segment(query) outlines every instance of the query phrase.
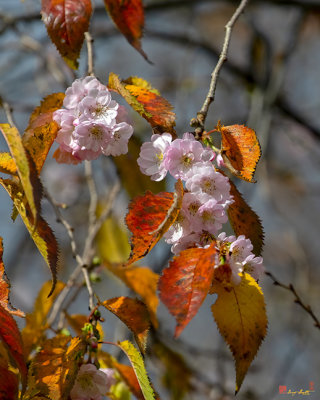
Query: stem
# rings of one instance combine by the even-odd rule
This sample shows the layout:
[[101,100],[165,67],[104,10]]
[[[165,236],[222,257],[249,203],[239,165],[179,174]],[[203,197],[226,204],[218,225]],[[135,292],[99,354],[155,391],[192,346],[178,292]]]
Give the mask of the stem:
[[85,32],[85,38],[87,46],[88,67],[88,75],[91,76],[95,76],[94,72],[93,53],[93,43],[94,41],[90,33],[89,32]]
[[234,25],[246,6],[248,1],[249,0],[242,0],[229,21],[228,22],[225,27],[226,31],[223,46],[218,62],[211,75],[211,80],[208,93],[202,106],[200,110],[197,114],[197,117],[191,120],[191,125],[197,129],[195,131],[197,135],[201,135],[204,130],[204,126],[207,116],[210,104],[214,101],[217,82],[218,77],[223,64],[227,59],[227,55],[231,38],[232,30]]

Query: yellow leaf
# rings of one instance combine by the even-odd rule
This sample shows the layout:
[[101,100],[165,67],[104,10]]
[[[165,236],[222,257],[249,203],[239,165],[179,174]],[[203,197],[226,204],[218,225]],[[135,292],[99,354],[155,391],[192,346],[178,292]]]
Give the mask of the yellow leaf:
[[16,163],[8,152],[3,152],[1,153],[0,154],[0,172],[8,174],[15,175],[17,174],[17,170]]
[[16,164],[17,170],[25,195],[30,207],[33,217],[37,221],[40,209],[40,202],[42,194],[42,187],[37,175],[35,166],[30,156],[26,151],[23,145],[21,137],[18,131],[15,127],[12,127],[8,124],[0,124],[0,129],[9,147],[12,156]]
[[28,389],[24,398],[27,399],[33,398],[34,395],[43,396],[48,399],[67,400],[74,383],[77,374],[79,369],[79,363],[83,357],[86,347],[85,341],[77,337],[70,340],[70,337],[61,335],[45,341],[40,352],[36,354],[29,369]]
[[130,252],[130,248],[128,236],[127,232],[124,227],[121,226],[119,222],[116,218],[112,216],[105,221],[102,226],[97,236],[97,241],[99,253],[101,258],[105,261],[111,263],[124,263],[127,259]]
[[158,324],[156,313],[159,301],[157,294],[157,286],[159,278],[159,275],[154,272],[146,267],[140,267],[132,266],[126,267],[110,265],[107,265],[107,268],[115,275],[120,279],[131,289],[137,294],[138,294],[146,305],[150,314],[150,319],[154,327],[157,328]]
[[238,392],[249,367],[257,352],[262,341],[266,335],[267,327],[267,319],[263,293],[261,289],[254,279],[249,275],[244,272],[240,284],[230,287],[224,287],[221,283],[214,281],[212,288],[212,293],[219,295],[216,301],[212,306],[212,312],[220,332],[226,342],[229,346],[235,360],[236,372],[236,393]]
[[30,221],[30,208],[22,189],[21,186],[12,180],[0,178],[0,185],[2,185],[8,193],[12,200],[16,209],[19,213],[32,238],[49,267],[52,274],[52,285],[51,292],[47,295],[50,295],[54,289],[56,283],[56,279],[58,255],[58,246],[54,235],[51,229],[45,220],[40,216],[38,220],[36,226]]
[[44,332],[48,327],[46,322],[47,320],[47,316],[55,300],[64,287],[65,286],[63,282],[58,281],[55,289],[51,296],[48,299],[48,294],[50,291],[52,283],[49,281],[44,284],[39,292],[34,305],[33,312],[26,315],[26,325],[21,333],[24,345],[25,352],[25,356],[28,357],[32,350],[39,345],[44,338]]

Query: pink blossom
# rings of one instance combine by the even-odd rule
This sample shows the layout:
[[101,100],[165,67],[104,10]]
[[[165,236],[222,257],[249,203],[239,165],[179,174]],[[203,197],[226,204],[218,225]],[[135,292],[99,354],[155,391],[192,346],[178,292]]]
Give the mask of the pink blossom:
[[99,370],[92,364],[83,364],[80,368],[73,387],[70,393],[71,400],[102,400],[102,396],[106,394],[109,391],[110,387],[113,383],[113,377]]
[[244,272],[250,273],[249,274],[256,280],[260,279],[260,278],[263,274],[265,271],[263,263],[263,258],[261,257],[255,257],[254,254],[250,254],[243,262],[244,266]]
[[163,237],[168,244],[173,244],[180,240],[181,238],[185,236],[191,232],[189,219],[187,218],[183,209],[181,209],[179,214],[176,220],[170,227]]
[[105,146],[102,149],[102,154],[107,155],[118,156],[122,154],[126,154],[128,151],[128,142],[133,133],[133,127],[125,122],[120,122],[119,124],[115,124],[112,128],[112,134]]
[[199,193],[203,192],[213,197],[217,202],[225,205],[229,205],[231,201],[232,202],[230,194],[230,188],[229,179],[221,174],[222,173],[217,172],[213,166],[210,162],[202,163],[196,163],[188,173],[188,177],[186,181],[186,188],[190,191],[194,193]]
[[95,77],[89,76],[84,77],[86,78],[76,79],[72,84],[72,86],[67,89],[63,104],[65,108],[69,109],[73,109],[77,107],[80,102],[85,96],[89,94],[91,90],[97,90],[101,91],[106,90],[106,86],[102,85]]
[[[94,122],[91,120],[82,120],[80,123],[75,129],[73,135],[74,146],[74,150],[92,150],[90,151],[101,153],[102,149],[106,147],[112,136],[112,131],[109,126],[100,121]],[[69,146],[72,147],[73,143]]]
[[246,239],[244,235],[240,235],[233,243],[231,243],[229,250],[231,253],[231,263],[235,263],[238,262],[243,263],[244,260],[251,254],[252,254],[253,247],[251,242],[250,239]]
[[182,251],[189,248],[197,248],[195,247],[207,248],[211,243],[214,238],[212,234],[204,230],[200,232],[193,232],[181,237],[181,239],[174,243],[172,247],[171,248],[172,253],[176,255],[177,254],[178,254]]
[[119,106],[116,101],[112,100],[110,92],[105,88],[105,90],[101,90],[95,89],[90,91],[88,95],[81,100],[78,105],[79,115],[88,119],[92,119],[96,121],[103,121],[106,125],[110,126],[114,124],[117,116],[117,111]]
[[196,162],[205,162],[210,160],[214,158],[214,154],[212,150],[205,149],[199,141],[196,141],[193,135],[189,133],[185,133],[182,139],[175,139],[167,150],[164,161],[164,166],[170,173],[174,178],[178,179],[180,178],[184,180],[187,179],[187,175]]
[[197,223],[194,223],[193,226],[194,231],[199,231],[204,230],[208,231],[213,234],[216,235],[221,228],[223,224],[227,222],[228,218],[222,205],[217,203],[215,199],[210,199],[205,203],[198,209],[197,216],[198,218]]
[[167,173],[167,169],[164,164],[164,159],[166,151],[169,147],[171,143],[172,139],[171,134],[167,133],[163,133],[162,135],[156,134],[152,135],[151,142],[145,142],[141,147],[140,154],[137,162],[143,174],[151,176],[151,180],[160,181],[165,177]]

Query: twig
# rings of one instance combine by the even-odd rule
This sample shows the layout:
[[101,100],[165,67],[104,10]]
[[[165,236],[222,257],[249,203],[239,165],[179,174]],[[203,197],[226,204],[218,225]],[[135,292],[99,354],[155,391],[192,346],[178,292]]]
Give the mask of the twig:
[[231,37],[233,27],[239,17],[244,10],[247,4],[248,0],[242,0],[238,7],[225,27],[226,31],[225,37],[222,50],[218,62],[211,75],[211,80],[208,93],[200,111],[197,113],[197,117],[191,120],[190,125],[196,128],[195,131],[197,135],[201,135],[204,129],[204,125],[208,112],[210,104],[214,101],[217,82],[218,77],[223,64],[227,59],[227,55]]
[[269,276],[273,282],[275,286],[279,286],[289,291],[293,294],[295,298],[294,302],[296,303],[302,308],[310,315],[314,322],[315,328],[316,326],[319,330],[320,328],[320,322],[319,320],[314,313],[310,306],[311,305],[306,305],[301,299],[296,290],[292,284],[286,285],[279,281],[273,274],[269,272],[265,272],[267,276]]
[[89,32],[85,32],[85,38],[87,46],[88,67],[88,75],[92,76],[96,76],[94,74],[93,53],[93,39],[90,33]]
[[85,161],[85,175],[89,191],[90,197],[90,201],[88,213],[89,215],[89,228],[95,224],[96,220],[96,213],[98,201],[98,196],[96,187],[95,182],[93,176],[92,165],[90,161]]
[[8,123],[13,127],[17,128],[13,118],[12,111],[12,107],[5,101],[0,97],[0,105],[4,110]]

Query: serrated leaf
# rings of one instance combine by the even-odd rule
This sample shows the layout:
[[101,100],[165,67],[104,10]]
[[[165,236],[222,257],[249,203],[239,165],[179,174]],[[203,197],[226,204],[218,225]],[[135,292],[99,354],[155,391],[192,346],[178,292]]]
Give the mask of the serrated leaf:
[[236,392],[238,392],[249,367],[257,352],[266,334],[267,328],[267,319],[263,293],[256,281],[249,275],[244,272],[240,284],[227,288],[217,281],[213,282],[212,293],[219,295],[216,301],[212,306],[212,312],[220,332],[226,342],[229,346],[235,360],[236,372]]
[[127,297],[122,296],[103,301],[101,304],[119,318],[134,334],[135,339],[138,345],[141,352],[144,353],[146,348],[147,338],[148,333],[150,326],[150,320],[148,310],[145,304],[141,300],[134,299]]
[[157,296],[157,286],[159,278],[159,275],[150,269],[146,267],[129,266],[127,267],[118,266],[106,263],[106,267],[116,276],[120,279],[132,290],[138,295],[139,295],[147,307],[149,312],[151,321],[154,327],[157,328],[158,326],[158,321],[156,315],[159,300]]
[[17,169],[16,164],[14,160],[8,152],[1,152],[0,155],[0,172],[12,175],[17,175]]
[[15,321],[9,312],[4,308],[0,304],[0,340],[6,345],[8,352],[14,361],[19,370],[20,371],[23,385],[25,387],[27,375],[27,368],[23,352],[23,345],[21,337],[20,332]]
[[85,352],[86,346],[85,342],[81,339],[77,337],[71,339],[67,336],[60,335],[45,341],[40,352],[36,354],[30,366],[29,370],[28,389],[25,395],[25,399],[33,398],[32,394],[51,399],[68,400],[70,392],[73,386],[79,369],[79,365]]
[[115,24],[131,45],[148,61],[148,57],[142,49],[141,44],[141,39],[143,35],[144,23],[144,9],[143,5],[142,0],[104,0],[105,6],[108,12]]
[[[175,132],[174,128],[175,124],[175,113],[172,111],[173,107],[169,102],[159,95],[157,91],[150,88],[150,85],[146,81],[136,77],[121,81],[117,75],[113,73],[110,73],[108,87],[121,95],[133,109],[149,122],[155,132],[160,133],[166,132],[173,133]],[[128,83],[126,82],[134,82],[134,84]]]
[[23,312],[19,310],[15,309],[12,309],[9,299],[9,294],[10,284],[5,272],[5,270],[3,262],[3,242],[1,236],[0,238],[0,305],[10,313],[10,314],[15,315],[20,317],[24,317],[25,316]]
[[58,281],[56,285],[55,289],[50,297],[48,297],[52,284],[50,281],[44,283],[35,301],[33,311],[26,316],[26,324],[24,328],[21,333],[24,345],[25,355],[28,357],[33,349],[40,345],[45,338],[44,332],[48,328],[47,321],[47,317],[50,310],[54,302],[59,294],[65,286],[63,282]]
[[124,155],[119,156],[114,158],[113,160],[116,166],[119,177],[124,187],[128,193],[131,199],[144,193],[146,190],[150,190],[151,192],[156,193],[161,191],[165,191],[166,186],[165,184],[165,180],[159,181],[154,181],[150,179],[150,177],[142,173],[137,163],[137,159],[139,156],[140,150],[142,143],[139,138],[133,136],[128,143],[128,147],[129,151]]
[[131,342],[127,340],[128,341],[119,342],[118,345],[126,354],[133,368],[139,383],[142,392],[145,400],[154,400],[155,398],[154,392],[150,384],[141,354],[138,351],[135,347]]
[[30,156],[27,152],[23,145],[21,137],[18,131],[15,127],[12,127],[8,124],[0,124],[0,129],[9,147],[12,156],[16,164],[17,170],[25,195],[30,207],[30,210],[35,221],[38,219],[40,212],[40,205],[42,194],[42,186],[40,181],[38,178],[35,166]]
[[183,251],[171,261],[169,267],[165,270],[159,280],[159,286],[160,298],[177,321],[177,325],[174,336],[178,337],[186,326],[196,314],[207,295],[211,287],[214,271],[216,252],[214,241],[208,249],[198,248],[192,248]]
[[52,275],[52,286],[51,291],[48,296],[53,292],[56,283],[58,252],[58,246],[54,235],[51,229],[45,220],[39,216],[36,226],[30,221],[30,210],[22,189],[21,186],[12,180],[0,178],[0,183],[8,193],[12,200],[30,234],[33,240],[49,267]]
[[162,237],[163,235],[175,221],[181,208],[183,195],[183,188],[181,180],[176,183],[176,190],[174,193],[168,192],[162,192],[156,195],[149,191],[143,196],[136,197],[129,205],[129,211],[126,217],[126,222],[129,229],[132,233],[131,242],[131,253],[127,264],[130,264],[140,259],[146,255]]
[[264,233],[261,221],[257,214],[250,207],[243,198],[241,194],[237,189],[233,182],[229,181],[231,186],[230,193],[233,197],[234,202],[229,206],[228,211],[227,210],[230,223],[234,231],[237,236],[242,235],[251,240],[253,247],[253,252],[256,256],[260,256],[262,252],[264,237]]
[[[12,372],[6,367],[2,365],[0,365],[0,400],[14,400],[18,398],[18,394],[19,384],[18,376]],[[1,358],[0,360],[0,364],[1,362]]]
[[78,60],[84,39],[84,33],[88,31],[92,9],[91,0],[42,0],[42,8],[41,10],[42,18],[47,29],[48,35],[65,61],[71,68],[76,69],[78,68]]
[[53,119],[53,112],[62,107],[65,94],[63,93],[55,93],[50,95],[49,95],[42,100],[40,105],[32,113],[29,120],[28,126],[22,137],[22,141],[24,146],[32,157],[39,175],[40,173],[49,151],[56,137],[59,127],[57,123]]
[[222,151],[229,160],[234,169],[240,173],[235,176],[250,182],[254,182],[253,177],[257,164],[261,156],[261,150],[260,145],[254,130],[243,125],[233,125],[229,126],[224,126],[220,128],[222,137],[221,146]]

